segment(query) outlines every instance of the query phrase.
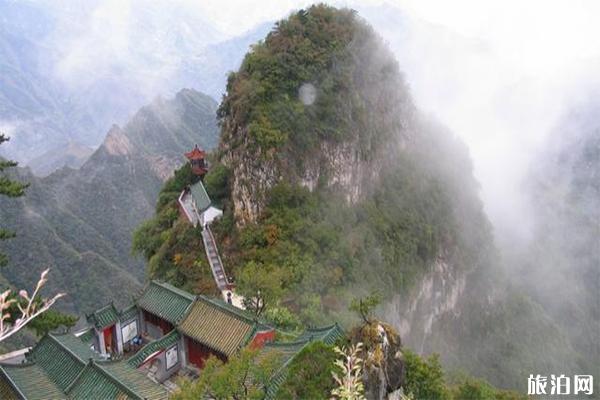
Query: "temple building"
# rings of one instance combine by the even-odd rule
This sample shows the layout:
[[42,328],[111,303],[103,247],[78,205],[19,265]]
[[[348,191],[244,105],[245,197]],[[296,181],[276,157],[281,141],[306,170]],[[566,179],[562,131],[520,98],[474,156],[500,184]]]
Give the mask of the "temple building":
[[273,328],[255,319],[252,315],[221,300],[211,298],[201,295],[193,295],[166,283],[151,281],[135,300],[133,305],[119,312],[110,304],[87,316],[92,336],[92,344],[99,353],[106,354],[109,348],[116,354],[130,353],[135,346],[131,341],[139,336],[146,346],[130,359],[130,364],[136,367],[146,366],[157,381],[161,382],[178,372],[183,366],[202,369],[207,358],[213,356],[225,361],[244,346],[259,346],[274,339],[275,333]]
[[192,151],[185,153],[185,157],[189,160],[193,174],[203,177],[206,174],[208,170],[205,158],[206,153],[196,145]]
[[247,312],[220,300],[201,295],[193,295],[164,282],[150,281],[129,306],[119,311],[112,303],[86,316],[89,327],[76,336],[70,333],[45,335],[25,356],[24,360],[3,360],[0,364],[0,399],[7,399],[141,399],[156,400],[168,398],[169,392],[176,388],[174,378],[178,376],[194,377],[200,375],[207,359],[212,356],[226,362],[244,347],[260,348],[263,353],[278,352],[280,364],[267,391],[272,397],[285,378],[287,367],[296,354],[312,341],[319,340],[331,345],[344,334],[337,324],[324,328],[307,330],[294,341],[283,343],[274,342],[276,329]]
[[183,190],[178,199],[178,203],[181,214],[194,226],[200,225],[204,227],[223,214],[223,211],[213,206],[203,184],[202,179],[208,171],[208,166],[204,160],[205,152],[201,150],[196,146],[192,151],[185,153],[185,157],[189,160],[193,174],[201,177],[200,180]]

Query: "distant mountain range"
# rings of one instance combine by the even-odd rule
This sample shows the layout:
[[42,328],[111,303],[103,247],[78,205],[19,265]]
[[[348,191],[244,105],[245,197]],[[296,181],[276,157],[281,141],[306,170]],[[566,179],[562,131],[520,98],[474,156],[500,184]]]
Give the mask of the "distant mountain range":
[[[139,107],[150,102],[159,95],[171,96],[184,87],[196,88],[218,100],[223,90],[228,70],[235,68],[250,42],[257,36],[249,32],[249,39],[229,40],[216,47],[225,37],[192,9],[169,7],[168,3],[133,2],[120,8],[119,12],[129,13],[126,26],[119,25],[118,18],[103,17],[105,3],[91,2],[75,7],[57,7],[49,1],[0,1],[0,130],[12,138],[1,150],[0,154],[30,166],[34,174],[44,176],[63,165],[78,167],[90,153],[73,150],[98,147],[112,123],[125,123]],[[105,33],[112,29],[110,36]]]
[[144,264],[130,256],[132,230],[153,213],[157,195],[164,181],[184,160],[182,154],[196,144],[208,149],[216,147],[218,137],[215,116],[217,104],[211,97],[186,88],[170,100],[158,99],[138,111],[124,127],[113,126],[102,144],[79,169],[63,168],[44,178],[35,177],[28,168],[17,168],[18,179],[31,184],[23,198],[15,199],[0,198],[0,219],[3,225],[17,231],[18,237],[2,243],[3,251],[10,255],[9,265],[0,271],[3,277],[16,287],[29,287],[43,269],[47,267],[53,268],[48,290],[66,291],[69,295],[59,306],[65,310],[80,313],[112,300],[118,303],[127,301],[135,289],[139,287],[144,277]]

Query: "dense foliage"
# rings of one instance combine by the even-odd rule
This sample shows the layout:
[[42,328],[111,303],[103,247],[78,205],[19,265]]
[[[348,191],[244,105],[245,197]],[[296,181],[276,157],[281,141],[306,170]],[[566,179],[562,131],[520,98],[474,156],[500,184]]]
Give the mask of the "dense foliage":
[[[428,185],[425,177],[410,174],[406,168],[402,174],[389,173],[371,199],[356,207],[343,206],[344,201],[331,192],[312,192],[302,187],[283,183],[276,186],[269,193],[269,201],[263,217],[257,224],[249,224],[239,231],[221,229],[221,224],[228,224],[230,214],[216,224],[215,231],[220,232],[228,266],[240,271],[237,276],[240,291],[249,295],[256,293],[260,286],[272,304],[282,299],[308,321],[317,323],[323,313],[329,310],[345,312],[347,300],[352,296],[353,287],[358,284],[363,288],[377,288],[389,294],[410,286],[436,255],[440,239],[451,226],[451,217],[447,216],[448,205],[444,195],[434,180]],[[415,186],[421,187],[418,191],[410,190]]]
[[304,348],[288,366],[287,377],[280,387],[276,398],[287,399],[305,399],[324,400],[330,398],[330,394],[335,385],[332,375],[334,368],[334,362],[337,356],[332,347],[317,341]]
[[406,381],[404,387],[404,392],[414,399],[445,400],[523,400],[527,397],[512,391],[500,390],[493,387],[484,380],[474,379],[470,377],[462,376],[453,383],[448,383],[443,371],[437,354],[432,355],[427,358],[423,358],[408,350],[404,350],[403,353],[406,366]]
[[[230,114],[235,110],[244,110],[235,114],[235,124],[247,127],[254,144],[264,150],[281,147],[287,144],[296,151],[306,152],[315,148],[322,138],[343,139],[348,133],[360,127],[350,125],[352,121],[338,116],[338,97],[354,92],[352,74],[359,72],[349,60],[351,54],[348,50],[348,44],[355,38],[366,38],[356,34],[356,30],[366,26],[357,24],[354,12],[349,10],[338,10],[323,6],[314,6],[307,10],[302,10],[277,24],[264,41],[254,46],[244,60],[239,72],[231,75],[228,82],[228,93],[219,110],[221,117]],[[301,85],[310,82],[320,89],[313,108],[298,101],[298,92]],[[349,97],[348,112],[358,115],[363,112],[359,98]]]

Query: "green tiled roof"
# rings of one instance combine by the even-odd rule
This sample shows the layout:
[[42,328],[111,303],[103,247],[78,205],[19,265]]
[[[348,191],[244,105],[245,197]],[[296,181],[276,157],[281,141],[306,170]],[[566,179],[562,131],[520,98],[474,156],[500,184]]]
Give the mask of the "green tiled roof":
[[180,336],[179,332],[173,330],[168,334],[159,339],[155,340],[151,342],[146,345],[141,349],[132,357],[127,361],[130,365],[136,368],[140,366],[146,358],[157,351],[165,350],[175,344],[179,340]]
[[[43,370],[49,378],[59,389],[64,391],[77,377],[84,368],[86,363],[82,360],[96,357],[90,349],[84,350],[87,346],[79,339],[71,335],[60,335],[54,336],[49,334],[40,340],[40,341],[27,356],[28,361],[34,362]],[[67,348],[70,345],[74,345],[74,349]],[[66,336],[72,336],[73,340]]]
[[103,307],[86,316],[87,321],[95,326],[100,329],[110,326],[119,321],[118,312],[112,303],[111,303]]
[[198,295],[197,297],[202,300],[208,303],[212,306],[234,315],[237,317],[250,323],[258,322],[261,329],[269,329],[272,328],[261,321],[257,321],[254,314],[245,310],[232,305],[224,301],[220,298],[214,298],[203,295]]
[[27,356],[28,363],[20,365],[0,365],[0,399],[32,400],[69,399],[75,400],[92,399],[137,399],[160,400],[167,398],[167,390],[160,385],[152,381],[142,373],[124,361],[102,361],[79,338],[69,334],[63,335],[46,335]]
[[160,385],[152,381],[139,371],[133,368],[123,361],[113,362],[96,362],[91,359],[82,372],[67,390],[68,398],[74,400],[101,399],[139,399],[158,400],[167,398],[167,391]]
[[89,343],[87,343],[81,339],[71,334],[65,333],[67,334],[61,334],[51,335],[57,341],[64,347],[72,352],[83,361],[86,362],[91,358],[100,359],[99,354],[93,351],[90,347]]
[[54,384],[37,364],[28,363],[17,365],[4,365],[0,366],[0,398],[4,400],[20,399],[43,400],[60,399],[65,397],[58,387]]
[[145,374],[130,366],[124,361],[118,362],[110,362],[99,364],[102,368],[110,373],[114,377],[137,393],[141,398],[150,400],[161,399],[166,399],[168,394],[165,388],[149,379]]
[[204,211],[210,207],[211,201],[201,181],[197,182],[190,187],[190,191],[197,210],[200,213]]
[[309,328],[304,331],[297,339],[299,341],[303,340],[307,340],[311,341],[318,340],[330,345],[334,344],[338,339],[344,336],[344,333],[340,326],[336,323],[327,327],[317,328]]
[[183,320],[178,327],[179,331],[183,334],[191,338],[228,357],[232,355],[244,345],[248,342],[255,330],[257,324],[245,313],[238,309],[235,309],[224,302],[219,301],[202,296],[198,296],[196,300]]
[[132,304],[132,305],[122,310],[119,315],[119,319],[121,322],[125,322],[133,319],[137,317],[138,313],[138,309],[136,305]]
[[141,308],[166,320],[173,324],[177,324],[184,316],[189,306],[193,303],[195,296],[177,288],[169,284],[155,281],[151,281],[144,290],[140,297],[137,299],[136,304]]
[[0,370],[0,398],[8,400],[20,400],[23,396],[19,394],[18,390],[15,386],[10,380],[10,377]]

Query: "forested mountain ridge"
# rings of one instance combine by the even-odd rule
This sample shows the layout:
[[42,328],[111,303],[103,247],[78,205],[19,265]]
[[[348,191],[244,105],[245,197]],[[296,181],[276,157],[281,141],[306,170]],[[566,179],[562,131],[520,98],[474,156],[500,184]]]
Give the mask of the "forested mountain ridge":
[[64,168],[45,178],[37,178],[26,169],[19,168],[18,180],[31,183],[25,196],[19,199],[1,199],[0,216],[4,224],[17,232],[18,236],[2,244],[4,251],[10,255],[10,263],[0,272],[10,283],[18,287],[27,287],[45,267],[53,269],[53,278],[48,285],[48,290],[68,292],[68,296],[59,304],[62,309],[80,314],[113,300],[118,303],[129,301],[131,293],[143,282],[145,271],[143,263],[131,256],[131,236],[134,228],[142,221],[152,215],[158,193],[164,181],[184,159],[182,154],[197,144],[209,149],[217,145],[215,113],[216,104],[211,98],[193,90],[183,89],[171,100],[158,99],[150,105],[142,108],[123,128],[113,126],[102,145],[79,170]]
[[[482,377],[499,386],[524,391],[529,370],[549,371],[575,364],[571,346],[543,309],[517,288],[511,286],[500,268],[502,261],[494,243],[491,227],[484,213],[467,148],[454,134],[422,114],[414,104],[397,62],[373,30],[354,12],[320,5],[299,11],[280,23],[247,54],[239,70],[229,76],[226,94],[218,110],[221,127],[221,140],[204,183],[212,200],[225,210],[223,217],[212,225],[227,273],[235,278],[239,293],[254,297],[258,291],[268,305],[265,317],[284,329],[336,319],[349,327],[357,321],[347,308],[353,298],[377,291],[383,298],[380,317],[394,325],[407,346],[423,354],[438,352],[445,367]],[[186,165],[163,188],[155,217],[140,226],[134,241],[135,249],[149,261],[150,277],[164,279],[194,292],[215,293],[199,232],[176,214],[176,194],[194,180]]]

